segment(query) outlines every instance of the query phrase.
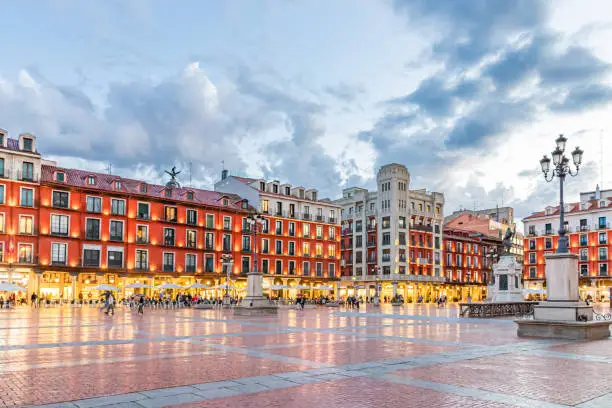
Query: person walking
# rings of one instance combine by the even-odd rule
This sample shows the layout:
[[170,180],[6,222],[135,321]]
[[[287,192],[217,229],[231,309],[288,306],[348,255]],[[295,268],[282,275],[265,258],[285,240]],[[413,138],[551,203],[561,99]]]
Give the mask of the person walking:
[[36,293],[32,293],[31,298],[31,307],[37,308],[37,297]]
[[137,313],[141,315],[145,314],[144,313],[144,296],[140,296],[139,298],[138,307]]
[[115,308],[114,303],[115,305],[115,300],[112,294],[110,292],[107,298],[108,307],[105,313],[105,314],[110,315],[114,315],[114,310]]

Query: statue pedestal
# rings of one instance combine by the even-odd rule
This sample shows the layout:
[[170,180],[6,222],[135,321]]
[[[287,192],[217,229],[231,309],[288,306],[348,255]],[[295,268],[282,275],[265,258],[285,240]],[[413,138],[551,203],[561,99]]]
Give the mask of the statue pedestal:
[[278,307],[263,296],[263,274],[256,272],[250,272],[247,276],[247,295],[238,306],[234,308],[234,315],[251,316],[274,315],[278,313]]
[[580,301],[578,289],[578,255],[569,253],[546,255],[546,266],[547,300],[534,307],[534,320],[517,320],[519,337],[537,337],[588,340],[604,339],[610,337],[610,322],[602,321],[593,321],[593,308]]
[[523,270],[522,266],[516,262],[516,258],[512,255],[505,255],[500,257],[500,260],[493,266],[494,282],[491,286],[488,295],[488,301],[495,302],[524,302],[522,283],[521,281]]

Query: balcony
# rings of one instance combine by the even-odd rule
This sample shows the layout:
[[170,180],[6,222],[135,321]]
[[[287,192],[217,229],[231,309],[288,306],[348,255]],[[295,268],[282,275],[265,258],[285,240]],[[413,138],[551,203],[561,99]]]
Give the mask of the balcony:
[[51,264],[51,266],[66,266],[67,264],[66,260],[57,260],[53,261],[52,259]]
[[317,215],[316,217],[316,221],[322,222],[324,221],[324,217],[321,215]]
[[206,244],[204,248],[204,250],[208,251],[212,251],[214,250],[214,246],[211,244]]
[[406,262],[407,258],[406,255],[400,255],[399,257],[399,261],[402,262]]
[[295,212],[291,212],[291,210],[288,215],[288,217],[293,219],[297,218],[297,216]]
[[19,231],[18,230],[18,235],[24,235],[29,236],[38,235],[38,228],[34,227],[27,229]]
[[171,223],[177,223],[178,221],[176,217],[164,217],[163,220],[164,222]]
[[162,267],[163,272],[174,272],[174,265],[163,265],[163,269]]
[[382,262],[390,262],[391,260],[391,259],[390,255],[386,254],[388,255],[383,254],[382,257]]
[[137,244],[148,244],[150,243],[147,237],[143,237],[141,238],[137,238],[135,242]]
[[371,257],[367,259],[367,263],[376,263],[376,257]]
[[610,229],[610,223],[599,223],[598,225],[598,229]]
[[21,264],[38,264],[38,257],[34,256],[19,256],[18,259],[18,263]]
[[231,225],[224,225],[223,228],[223,230],[227,231],[231,231],[232,230]]
[[305,214],[302,214],[302,219],[305,220],[311,220],[311,214],[307,213],[303,213]]
[[190,272],[195,273],[196,271],[196,266],[194,265],[187,265],[185,269],[185,272]]
[[367,243],[367,247],[375,247],[376,245],[376,241],[368,241]]
[[124,241],[123,236],[112,236],[112,234],[109,238],[109,241],[116,242],[122,242]]
[[328,223],[334,224],[336,222],[336,218],[332,217],[329,217],[328,219]]
[[148,213],[138,213],[136,217],[137,219],[142,220],[150,220],[150,217]]
[[305,257],[309,258],[310,256],[310,254],[308,253],[303,253],[303,257]]
[[410,229],[418,231],[431,232],[433,232],[433,227],[430,225],[414,225],[410,227]]
[[376,226],[374,225],[367,225],[366,229],[368,230],[366,231],[374,231],[376,230]]
[[323,258],[323,254],[316,254],[316,258]]
[[147,263],[143,263],[139,264],[136,264],[134,270],[139,271],[148,271],[149,269],[149,267]]
[[353,230],[351,229],[343,229],[342,231],[342,235],[349,235],[353,233]]
[[174,247],[176,244],[174,239],[166,239],[163,241],[163,245],[165,246]]

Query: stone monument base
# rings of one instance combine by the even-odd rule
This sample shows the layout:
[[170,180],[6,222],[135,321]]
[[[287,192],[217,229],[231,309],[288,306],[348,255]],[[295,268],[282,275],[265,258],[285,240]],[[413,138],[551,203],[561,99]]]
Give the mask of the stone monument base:
[[591,306],[587,306],[585,302],[575,301],[547,301],[538,303],[534,308],[534,320],[551,321],[558,321],[562,322],[567,321],[573,322],[578,321],[589,321],[593,320],[593,309]]
[[515,320],[518,326],[518,337],[525,337],[552,338],[574,340],[596,340],[605,339],[610,337],[610,322],[600,321],[588,321],[584,322],[572,321],[540,320]]
[[262,296],[254,296],[250,297],[246,296],[242,301],[241,304],[233,309],[235,315],[246,316],[257,316],[276,315],[278,312],[278,308],[276,305],[269,302],[268,299]]

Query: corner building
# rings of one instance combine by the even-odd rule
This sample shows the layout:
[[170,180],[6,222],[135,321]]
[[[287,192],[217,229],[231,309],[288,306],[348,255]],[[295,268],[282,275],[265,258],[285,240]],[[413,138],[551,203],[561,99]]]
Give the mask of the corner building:
[[[298,292],[295,286],[308,286],[312,289],[303,293],[307,296],[337,295],[337,284],[340,271],[340,224],[339,215],[341,207],[327,199],[320,199],[316,189],[296,186],[278,181],[234,176],[224,169],[221,180],[215,184],[215,191],[222,193],[229,193],[241,196],[264,217],[265,221],[262,231],[258,232],[258,270],[264,273],[264,289],[274,285],[283,285],[292,288],[275,294],[296,298]],[[321,286],[332,286],[332,291],[316,289]],[[252,236],[253,231],[245,231]]]
[[[601,190],[598,185],[594,191],[580,193],[580,202],[565,204],[565,228],[569,237],[570,252],[579,255],[578,263],[579,273],[579,290],[581,298],[585,299],[589,295],[594,299],[607,301],[610,297],[610,293],[612,286],[610,254],[612,247],[612,190]],[[556,252],[558,244],[558,231],[560,219],[559,206],[548,206],[544,210],[532,214],[523,219],[525,236],[524,241],[524,280],[526,289],[543,289],[545,285],[545,255]]]
[[433,299],[442,293],[442,284],[445,280],[442,270],[442,230],[444,197],[441,193],[410,189],[410,174],[405,166],[398,164],[388,164],[380,168],[377,174],[377,190],[373,192],[355,187],[343,190],[343,198],[333,201],[342,207],[342,276],[340,295],[374,296],[378,292],[380,296],[390,298],[397,294],[403,295],[406,301],[415,301],[420,296]]

